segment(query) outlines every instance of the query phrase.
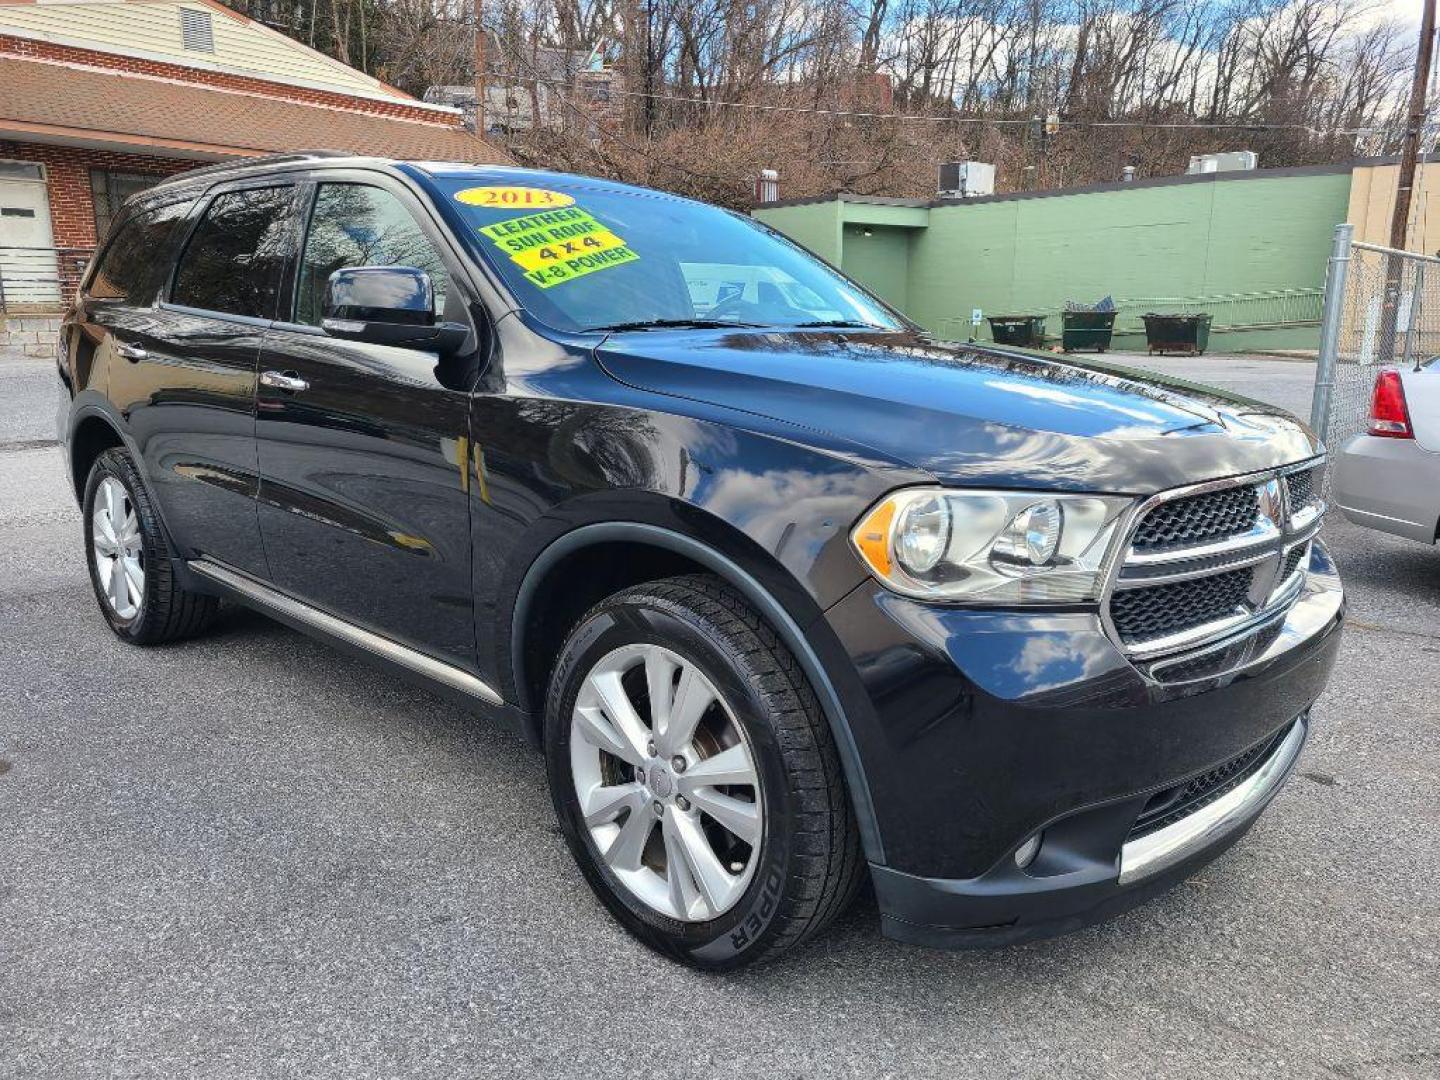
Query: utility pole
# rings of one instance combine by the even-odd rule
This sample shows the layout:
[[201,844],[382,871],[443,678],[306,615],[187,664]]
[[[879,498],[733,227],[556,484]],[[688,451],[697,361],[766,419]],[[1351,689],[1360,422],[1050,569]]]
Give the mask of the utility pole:
[[1396,198],[1391,225],[1389,247],[1406,250],[1408,225],[1418,154],[1426,116],[1426,93],[1430,75],[1434,44],[1437,0],[1424,0],[1420,33],[1397,182]]
[[475,124],[477,137],[484,138],[486,130],[485,118],[486,106],[486,44],[483,26],[484,0],[473,0],[473,12],[475,28],[474,43],[474,77],[476,100]]
[[653,28],[653,0],[646,0],[644,7],[645,26],[644,35],[644,94],[644,126],[647,139],[653,136],[653,131],[656,120],[655,85],[656,63],[654,53]]
[[[1418,154],[1426,116],[1426,93],[1429,81],[1434,45],[1437,0],[1424,0],[1416,60],[1399,165],[1395,201],[1388,244],[1393,250],[1407,249],[1409,219]],[[1380,344],[1393,357],[1396,345],[1403,261],[1398,255],[1389,255],[1387,261],[1382,313]]]

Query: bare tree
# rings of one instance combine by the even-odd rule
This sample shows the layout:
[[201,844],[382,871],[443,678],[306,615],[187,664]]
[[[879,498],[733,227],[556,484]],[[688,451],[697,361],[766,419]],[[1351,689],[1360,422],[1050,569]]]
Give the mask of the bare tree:
[[[1386,148],[1412,43],[1383,14],[1382,0],[488,0],[489,83],[507,88],[498,137],[519,160],[643,181],[739,207],[749,203],[751,177],[762,167],[780,167],[787,196],[846,190],[921,195],[933,190],[934,166],[942,160],[973,156],[996,162],[1002,185],[1082,183],[1117,178],[1124,164],[1148,174],[1179,172],[1191,154],[1245,145],[1273,166],[1345,159],[1353,150],[1356,129],[1382,129],[1377,148]],[[473,79],[473,25],[469,0],[229,0],[248,14],[418,95],[436,84],[467,84]],[[1059,135],[1035,140],[1029,120],[1054,112],[1060,119]]]

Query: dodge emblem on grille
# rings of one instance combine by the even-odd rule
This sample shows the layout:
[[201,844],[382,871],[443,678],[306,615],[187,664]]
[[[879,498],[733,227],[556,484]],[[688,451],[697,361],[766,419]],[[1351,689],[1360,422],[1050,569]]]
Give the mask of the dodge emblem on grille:
[[1258,487],[1261,512],[1277,526],[1283,526],[1286,514],[1281,483],[1278,478],[1273,478]]
[[1273,552],[1256,569],[1249,598],[1251,608],[1258,610],[1264,607],[1283,583],[1280,579],[1283,562],[1282,557],[1285,531],[1288,520],[1288,507],[1282,482],[1277,476],[1257,486],[1261,513],[1271,521],[1280,532],[1275,541]]

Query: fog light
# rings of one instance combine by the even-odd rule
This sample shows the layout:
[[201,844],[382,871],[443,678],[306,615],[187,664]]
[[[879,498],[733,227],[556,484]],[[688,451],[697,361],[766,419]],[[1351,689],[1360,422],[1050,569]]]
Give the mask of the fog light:
[[1036,833],[1024,842],[1016,851],[1014,856],[1017,867],[1023,869],[1029,866],[1034,860],[1040,847],[1043,833]]

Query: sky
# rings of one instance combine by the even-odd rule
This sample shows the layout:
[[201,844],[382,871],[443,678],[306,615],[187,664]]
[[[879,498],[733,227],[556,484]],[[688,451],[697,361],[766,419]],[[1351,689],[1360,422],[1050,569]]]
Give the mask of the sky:
[[1407,24],[1418,28],[1420,21],[1423,0],[1387,0],[1377,6],[1375,14],[1377,20],[1399,16]]

